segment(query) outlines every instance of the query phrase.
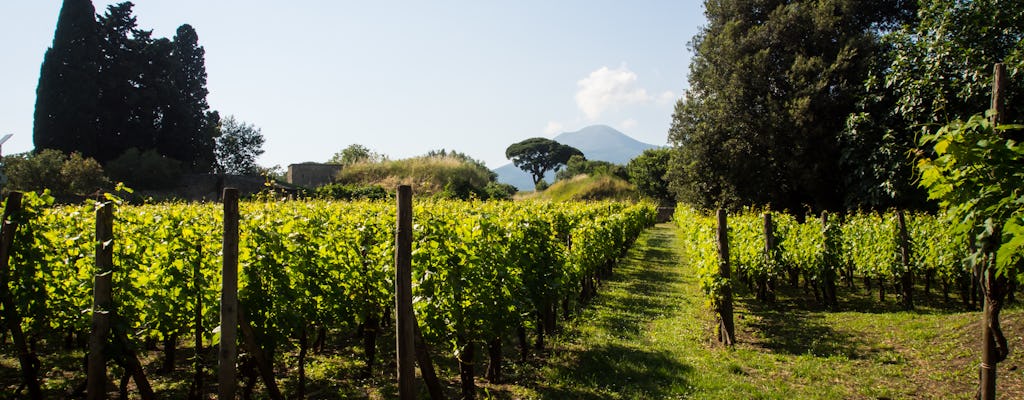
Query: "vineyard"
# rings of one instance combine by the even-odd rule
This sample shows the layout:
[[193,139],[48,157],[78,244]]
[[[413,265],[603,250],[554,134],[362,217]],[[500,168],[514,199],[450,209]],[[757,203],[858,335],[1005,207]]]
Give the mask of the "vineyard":
[[[715,218],[689,208],[678,208],[674,218],[684,237],[683,250],[698,267],[703,288],[711,304],[717,304],[728,285],[745,284],[759,300],[770,300],[777,286],[803,287],[825,306],[836,308],[835,291],[844,287],[853,290],[860,286],[869,291],[877,291],[879,301],[885,301],[889,293],[906,308],[913,308],[914,288],[922,282],[925,296],[939,291],[944,299],[950,299],[951,294],[958,295],[965,306],[976,308],[981,300],[979,282],[969,263],[970,247],[968,235],[947,220],[947,216],[922,213],[862,213],[806,219],[801,223],[793,215],[752,210],[728,216],[729,264],[733,267],[731,280],[722,276],[716,234],[718,223]],[[1018,282],[1011,279],[1012,288],[1008,293],[1012,300]]]
[[[4,381],[4,392],[15,393],[40,382],[49,396],[85,391],[84,369],[58,370],[66,365],[40,365],[35,352],[82,352],[93,325],[93,311],[109,311],[111,338],[106,352],[121,367],[112,369],[120,378],[122,395],[135,387],[146,398],[149,384],[133,361],[141,353],[163,352],[162,372],[188,369],[195,377],[183,383],[191,398],[207,398],[216,364],[210,352],[220,341],[219,314],[224,216],[218,204],[164,204],[133,206],[116,201],[74,206],[53,206],[50,198],[28,194],[10,220],[18,226],[9,249],[5,318],[16,310],[27,349],[15,349],[34,360],[34,383]],[[412,266],[414,307],[425,349],[459,364],[464,394],[472,396],[476,371],[484,361],[473,353],[477,347],[487,348],[487,379],[500,380],[503,356],[516,340],[519,350],[544,346],[545,336],[595,294],[596,288],[641,231],[652,224],[656,209],[650,204],[427,201],[414,203]],[[330,346],[332,338],[360,337],[364,377],[383,367],[394,354],[378,354],[382,331],[394,325],[396,206],[389,202],[278,201],[263,199],[239,204],[238,293],[242,336],[246,337],[238,381],[245,397],[255,389],[258,373],[270,398],[279,396],[274,373],[264,370],[283,365],[298,376],[289,380],[289,397],[304,397],[306,354]],[[110,276],[113,301],[109,310],[93,310],[94,285],[103,276]],[[98,242],[97,211],[113,208],[112,238]],[[193,366],[175,365],[175,352],[184,344],[195,353]],[[54,388],[45,381],[60,374],[77,387]],[[103,269],[102,250],[112,251],[112,267]],[[298,357],[283,357],[298,350]]]

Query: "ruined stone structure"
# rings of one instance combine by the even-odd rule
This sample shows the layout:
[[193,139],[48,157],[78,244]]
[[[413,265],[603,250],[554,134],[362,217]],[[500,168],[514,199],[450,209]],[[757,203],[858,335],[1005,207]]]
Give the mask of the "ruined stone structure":
[[316,163],[308,162],[310,163],[293,164],[289,165],[286,177],[286,181],[290,184],[309,188],[313,188],[334,182],[336,174],[342,169],[341,165]]

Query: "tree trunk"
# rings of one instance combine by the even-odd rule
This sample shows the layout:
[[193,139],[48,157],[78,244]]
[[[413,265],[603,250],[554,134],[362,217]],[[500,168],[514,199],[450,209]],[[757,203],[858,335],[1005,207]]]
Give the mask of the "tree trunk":
[[492,383],[497,383],[501,380],[502,362],[503,362],[502,355],[502,340],[500,336],[491,340],[488,344],[488,350],[489,362],[485,377]]
[[379,321],[375,313],[371,313],[367,318],[363,328],[363,346],[366,364],[362,374],[364,379],[372,376],[372,373],[375,362],[376,350],[376,340],[379,327]]
[[422,336],[418,322],[414,324],[414,344],[416,359],[420,368],[421,374],[427,387],[431,399],[436,400],[440,400],[444,399],[443,389],[436,374],[434,367],[429,354],[429,349]]
[[303,326],[300,331],[299,344],[299,351],[297,363],[298,363],[298,378],[296,398],[299,399],[304,399],[306,382],[305,365],[305,361],[308,350],[308,336],[307,327]]
[[162,367],[162,372],[167,373],[172,373],[175,368],[175,361],[177,345],[177,334],[169,334],[163,339],[164,355],[165,355]]
[[467,400],[471,400],[475,398],[474,356],[475,348],[472,342],[467,342],[464,337],[458,339],[461,350],[458,360],[462,394],[462,399]]
[[544,321],[544,318],[540,315],[541,311],[538,311],[538,317],[536,323],[535,330],[535,334],[537,338],[535,345],[537,350],[542,352],[545,346]]
[[521,321],[517,329],[517,335],[520,353],[520,361],[525,363],[528,357],[529,345],[526,329]]

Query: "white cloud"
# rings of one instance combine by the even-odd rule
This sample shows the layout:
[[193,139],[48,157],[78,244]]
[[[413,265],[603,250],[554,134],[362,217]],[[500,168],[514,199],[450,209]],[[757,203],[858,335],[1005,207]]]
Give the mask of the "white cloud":
[[624,65],[616,69],[609,69],[606,65],[592,72],[586,77],[577,82],[579,89],[576,95],[576,101],[580,110],[591,120],[598,118],[601,114],[610,109],[614,110],[632,104],[648,102],[652,99],[645,89],[636,87],[637,75]]
[[678,97],[674,92],[670,91],[666,91],[659,95],[657,101],[659,105],[663,105],[674,104],[678,98]]
[[639,125],[639,123],[636,119],[630,118],[628,118],[620,123],[620,126],[623,131],[626,131],[631,130]]
[[564,132],[564,127],[561,123],[554,121],[549,121],[544,129],[544,133],[548,135],[553,135]]

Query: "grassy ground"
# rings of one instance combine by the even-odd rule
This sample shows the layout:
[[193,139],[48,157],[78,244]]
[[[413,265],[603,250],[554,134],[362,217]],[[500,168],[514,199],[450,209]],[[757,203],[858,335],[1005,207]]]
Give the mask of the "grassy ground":
[[[523,377],[518,385],[507,385],[501,397],[519,398],[642,399],[665,398],[735,399],[828,399],[973,398],[976,389],[980,313],[960,310],[955,303],[921,301],[916,312],[895,311],[895,299],[890,296],[886,303],[878,303],[876,295],[841,290],[843,307],[857,311],[826,312],[801,291],[782,293],[774,304],[764,305],[741,293],[736,308],[738,346],[729,350],[714,342],[713,317],[703,299],[693,272],[675,252],[677,239],[671,225],[660,225],[641,238],[612,281],[607,282],[597,300],[560,336],[547,360],[534,371],[535,379]],[[1013,353],[999,368],[999,398],[1024,399],[1024,356],[1024,326],[1021,308],[1015,307],[1002,313],[1003,326]]]
[[[713,319],[692,271],[678,254],[674,227],[661,224],[643,235],[610,280],[604,282],[596,299],[551,342],[547,351],[531,354],[526,362],[507,360],[504,382],[491,384],[481,377],[485,362],[481,362],[477,377],[480,398],[515,399],[899,399],[973,399],[977,377],[980,312],[963,310],[956,302],[920,299],[917,312],[899,312],[892,295],[883,304],[877,301],[877,292],[840,290],[841,312],[825,312],[802,290],[782,292],[773,304],[761,304],[742,292],[737,295],[736,316],[738,345],[728,350],[714,341]],[[334,344],[322,353],[311,354],[307,367],[307,399],[395,398],[393,336],[380,337],[377,367],[369,378],[359,377],[364,366],[358,340],[349,333],[333,335]],[[1002,312],[1003,327],[1011,349],[1010,358],[999,365],[999,399],[1024,399],[1024,311],[1018,305]],[[45,383],[49,397],[59,398],[85,378],[77,369],[83,355],[82,351],[44,351]],[[189,385],[191,348],[179,351],[179,368],[172,374],[159,374],[160,352],[148,352],[144,363],[161,398],[184,398]],[[8,341],[0,346],[0,399],[18,387],[17,362]],[[449,398],[458,398],[460,384],[453,360],[433,352]],[[295,394],[295,353],[279,357],[275,372],[286,395]],[[213,372],[207,368],[207,393],[216,393]],[[510,358],[517,352],[509,343],[505,354]],[[256,398],[267,398],[258,385]],[[212,367],[215,353],[206,354]],[[111,387],[111,398],[117,398],[116,388]]]

